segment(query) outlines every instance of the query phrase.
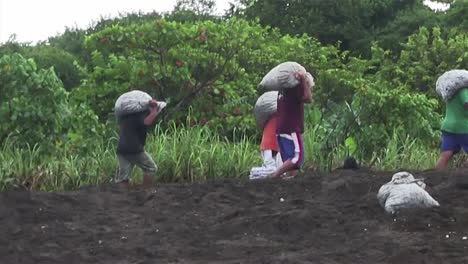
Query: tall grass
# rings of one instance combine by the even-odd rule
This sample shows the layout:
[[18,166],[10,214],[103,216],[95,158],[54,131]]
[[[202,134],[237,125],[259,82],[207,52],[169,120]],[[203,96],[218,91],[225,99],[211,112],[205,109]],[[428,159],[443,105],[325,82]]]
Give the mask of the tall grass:
[[[421,170],[434,168],[439,156],[439,149],[425,144],[417,138],[412,138],[406,135],[402,135],[400,130],[396,130],[388,139],[387,143],[372,151],[372,157],[362,158],[357,152],[356,157],[361,165],[367,167],[377,170],[391,170],[406,169]],[[306,131],[304,135],[304,140],[307,162],[306,164],[311,168],[322,170],[330,170],[343,166],[343,162],[350,154],[346,146],[343,144],[330,150],[324,150],[322,142],[326,140],[327,136],[319,132],[321,127],[317,126]],[[458,156],[454,160],[452,166],[459,166],[463,161],[463,157]]]
[[205,127],[177,128],[174,125],[165,131],[157,129],[155,135],[151,137],[148,145],[147,150],[155,159],[158,164],[158,175],[160,181],[173,181],[180,182],[187,181],[204,180],[229,177],[240,177],[247,176],[252,166],[257,165],[261,162],[258,152],[258,147],[252,139],[242,136],[235,142],[231,142]]
[[110,171],[115,170],[114,165],[114,160],[112,147],[108,145],[97,144],[92,155],[80,156],[66,152],[59,152],[55,155],[44,155],[40,145],[31,146],[24,149],[17,148],[12,144],[8,142],[4,145],[0,155],[0,189],[5,189],[13,187],[18,187],[39,190],[52,190],[57,191],[75,189],[83,186],[99,184],[110,180],[109,175]]
[[[181,182],[232,177],[247,177],[251,167],[261,165],[261,159],[259,153],[259,148],[252,138],[247,138],[240,133],[236,142],[231,142],[205,127],[199,127],[177,128],[173,126],[166,130],[157,128],[154,134],[148,136],[146,150],[154,159],[158,167],[157,180],[165,182]],[[59,151],[57,155],[42,155],[41,146],[37,145],[24,149],[20,149],[9,143],[4,144],[0,157],[0,189],[5,189],[13,187],[24,187],[35,190],[56,191],[75,189],[83,186],[100,184],[112,181],[117,167],[117,162],[115,148],[117,144],[116,138],[111,138],[105,142],[96,143],[92,154],[78,155],[65,151]],[[133,173],[133,180],[140,181],[142,175],[140,169],[135,169]]]
[[[183,128],[172,126],[165,130],[157,128],[153,134],[148,137],[146,149],[158,165],[157,180],[161,182],[181,182],[227,178],[246,178],[251,167],[261,165],[261,158],[259,152],[258,140],[244,136],[241,131],[236,131],[238,140],[233,142],[217,134],[207,127],[191,127]],[[97,139],[93,152],[85,155],[78,155],[66,150],[58,151],[56,155],[44,155],[40,144],[24,149],[15,148],[14,144],[8,142],[3,145],[0,154],[0,189],[6,189],[18,186],[25,187],[30,189],[48,191],[60,191],[74,189],[89,185],[96,185],[112,181],[117,165],[115,150],[117,138],[110,138],[105,141]],[[438,157],[438,150],[421,144],[418,140],[400,136],[396,134],[389,139],[387,144],[374,152],[372,159],[361,161],[366,166],[379,170],[394,170],[402,168],[411,169],[427,169],[433,167]],[[306,158],[305,167],[321,170],[332,169],[341,166],[344,159],[348,154],[344,145],[325,152],[321,143],[326,136],[318,126],[307,129],[304,135],[305,153]],[[133,180],[139,181],[141,177],[140,169],[134,169]]]
[[399,134],[394,134],[390,139],[387,144],[380,152],[375,152],[370,163],[377,168],[383,170],[406,169],[415,169],[417,170],[433,168],[435,165],[439,156],[439,151],[431,149],[421,143],[416,139],[409,138],[408,136],[401,138]]

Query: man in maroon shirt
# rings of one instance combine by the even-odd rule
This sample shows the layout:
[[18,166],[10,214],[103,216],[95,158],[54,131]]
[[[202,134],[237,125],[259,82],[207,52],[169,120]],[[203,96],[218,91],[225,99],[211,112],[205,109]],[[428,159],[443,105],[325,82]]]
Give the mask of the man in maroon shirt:
[[277,106],[278,120],[276,132],[281,155],[283,162],[282,166],[277,169],[271,176],[273,178],[284,177],[288,178],[296,176],[304,160],[304,149],[303,145],[302,134],[304,131],[304,103],[312,103],[312,88],[314,85],[313,80],[311,77],[312,84],[308,79],[305,72],[299,72],[294,75],[301,82],[298,86],[289,89],[285,89],[279,92]]

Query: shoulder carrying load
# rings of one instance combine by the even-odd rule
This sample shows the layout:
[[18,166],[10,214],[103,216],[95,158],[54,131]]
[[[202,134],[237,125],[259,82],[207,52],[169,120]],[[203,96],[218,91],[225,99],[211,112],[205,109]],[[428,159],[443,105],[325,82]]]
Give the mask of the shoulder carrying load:
[[436,92],[446,101],[450,100],[456,93],[459,89],[464,88],[468,88],[468,71],[464,70],[451,70],[444,73],[437,79],[436,86]]
[[278,92],[276,91],[270,91],[263,94],[258,98],[254,108],[254,115],[257,126],[262,130],[268,120],[277,110],[277,102]]
[[145,92],[137,90],[132,90],[134,91],[127,92],[121,95],[117,100],[115,104],[114,110],[117,118],[119,118],[125,115],[141,112],[145,111],[149,109],[149,101],[153,98]]
[[[122,117],[126,115],[145,111],[149,109],[149,101],[153,98],[145,92],[138,90],[135,90],[122,94],[117,100],[114,107],[114,110],[118,121]],[[166,102],[161,101],[157,101],[158,106],[160,111],[167,105]]]
[[391,181],[383,185],[379,190],[377,197],[380,205],[389,213],[393,213],[399,209],[406,208],[427,208],[437,206],[439,206],[439,203],[429,195],[425,189],[426,186],[422,179],[415,179],[409,172],[400,172],[395,174],[394,174]]
[[305,73],[306,71],[303,66],[296,62],[285,62],[278,65],[268,72],[263,78],[259,85],[260,88],[268,90],[279,90],[292,88],[298,85],[299,81],[295,78],[294,74],[301,71]]

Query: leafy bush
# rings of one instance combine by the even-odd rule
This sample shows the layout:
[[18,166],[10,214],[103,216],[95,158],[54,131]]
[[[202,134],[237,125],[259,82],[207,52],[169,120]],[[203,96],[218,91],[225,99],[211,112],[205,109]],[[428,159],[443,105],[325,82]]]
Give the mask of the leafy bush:
[[[337,168],[347,155],[354,155],[365,164],[378,169],[429,168],[435,164],[443,103],[435,94],[435,81],[444,71],[455,68],[468,68],[468,39],[462,30],[428,29],[423,27],[402,44],[402,51],[396,54],[382,48],[378,42],[373,45],[368,58],[355,57],[332,46],[324,46],[307,35],[297,36],[283,35],[276,29],[239,19],[190,22],[192,18],[183,23],[161,19],[159,15],[140,18],[136,15],[126,20],[104,21],[88,31],[70,31],[64,38],[51,39],[51,47],[40,45],[34,47],[10,42],[0,48],[0,73],[0,147],[0,189],[23,184],[33,189],[52,190],[73,189],[84,185],[101,183],[109,180],[115,168],[116,123],[111,113],[115,101],[120,94],[131,89],[144,90],[160,100],[168,101],[168,106],[162,113],[161,126],[149,138],[147,147],[160,165],[159,181],[185,181],[246,176],[249,168],[258,165],[260,158],[257,154],[259,134],[253,119],[253,106],[261,92],[256,88],[261,79],[271,68],[284,61],[297,61],[313,73],[316,80],[313,105],[306,108],[305,124],[306,168],[327,169]],[[78,87],[67,91],[62,84],[71,75],[70,88],[76,86],[78,76],[82,81]],[[72,66],[76,58],[83,59],[84,68]],[[62,81],[56,76],[63,73]]]
[[391,57],[381,49],[374,47],[374,55],[373,59],[377,65],[380,65],[377,74],[382,80],[386,80],[395,87],[404,86],[409,87],[412,91],[422,92],[432,97],[438,97],[435,92],[435,85],[437,78],[447,70],[468,68],[468,37],[466,33],[455,31],[445,32],[445,37],[440,28],[433,28],[432,30],[422,27],[419,32],[409,37],[408,41],[403,44],[403,49],[396,60]]
[[66,103],[68,95],[64,88],[52,69],[45,70],[37,69],[35,62],[31,59],[26,59],[22,56],[17,54],[3,56],[0,60],[0,71],[1,95],[0,113],[2,124],[0,131],[0,142],[3,142],[8,137],[15,141],[18,145],[33,145],[42,141],[46,144],[53,145],[64,128],[63,121],[68,114],[68,109]]
[[264,74],[281,62],[288,60],[295,60],[311,70],[329,68],[340,63],[336,48],[332,47],[321,47],[318,42],[306,36],[295,38],[288,36],[281,36],[278,32],[241,20],[233,19],[222,23],[207,21],[188,24],[158,20],[140,25],[121,26],[115,25],[86,38],[86,45],[93,54],[93,65],[89,79],[77,90],[77,95],[80,99],[89,102],[98,115],[104,120],[112,109],[114,101],[120,94],[131,89],[138,89],[146,91],[160,100],[167,100],[169,104],[165,112],[164,121],[173,120],[182,124],[192,108],[190,124],[206,124],[229,136],[235,127],[240,127],[251,135],[255,130],[252,111],[255,101],[259,94],[257,86]]
[[70,90],[75,87],[79,86],[80,82],[86,75],[84,71],[78,65],[78,59],[72,54],[61,49],[50,46],[44,45],[39,45],[34,47],[29,48],[24,50],[23,56],[27,58],[33,58],[38,68],[42,68],[46,69],[52,67],[57,76],[62,82],[65,89]]
[[[83,142],[99,140],[103,129],[93,112],[84,103],[71,105],[69,99],[69,94],[63,87],[61,82],[55,74],[52,68],[46,70],[37,68],[34,60],[25,58],[19,54],[7,55],[0,58],[0,83],[3,83],[0,87],[0,117],[2,124],[0,131],[0,146],[7,140],[16,146],[20,147],[33,146],[40,143],[43,147],[41,149],[49,152],[66,144],[78,145],[80,149],[92,147],[92,143],[88,145]],[[82,141],[77,144],[77,139]],[[80,139],[75,135],[81,135]]]

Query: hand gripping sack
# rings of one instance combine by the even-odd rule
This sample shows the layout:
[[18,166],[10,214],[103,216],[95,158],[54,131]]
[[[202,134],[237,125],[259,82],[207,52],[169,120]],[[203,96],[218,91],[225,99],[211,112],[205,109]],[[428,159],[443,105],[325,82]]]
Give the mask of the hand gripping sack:
[[149,109],[149,102],[152,98],[150,95],[142,91],[135,90],[122,94],[117,100],[114,109],[116,115],[118,119],[125,115],[131,114],[144,111]]
[[276,91],[270,91],[263,94],[258,98],[254,108],[254,115],[257,126],[262,129],[268,120],[277,110],[277,102],[278,92]]
[[441,75],[437,80],[436,85],[436,92],[446,101],[450,100],[456,93],[459,89],[464,88],[468,88],[468,71],[464,70],[450,70]]
[[427,208],[437,206],[440,204],[425,191],[425,185],[423,181],[419,179],[415,179],[409,172],[400,172],[395,174],[394,174],[391,181],[383,185],[379,190],[377,197],[380,205],[384,208],[386,212],[391,213],[403,208]]
[[292,88],[298,85],[299,81],[294,77],[295,73],[300,72],[306,72],[305,68],[297,62],[285,62],[278,65],[268,72],[263,78],[259,85],[260,88],[268,90],[279,90]]

